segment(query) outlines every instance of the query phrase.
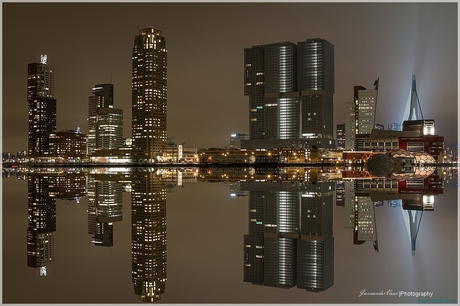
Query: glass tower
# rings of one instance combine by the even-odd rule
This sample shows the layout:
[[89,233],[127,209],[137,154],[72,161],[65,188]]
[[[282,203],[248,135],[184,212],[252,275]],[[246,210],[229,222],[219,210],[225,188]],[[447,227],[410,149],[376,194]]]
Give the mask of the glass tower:
[[114,84],[101,84],[96,86],[92,89],[93,95],[88,98],[88,116],[87,153],[92,154],[97,149],[117,149],[123,145],[123,110],[113,108],[114,94]]
[[333,139],[333,95],[335,90],[334,73],[334,46],[324,39],[316,38],[298,43],[298,91],[300,92],[302,125],[301,129],[302,137],[311,138]]
[[133,158],[137,160],[148,159],[146,160],[161,159],[165,150],[167,137],[167,54],[165,38],[162,36],[161,31],[151,28],[147,28],[140,31],[135,38],[132,54],[132,150]]

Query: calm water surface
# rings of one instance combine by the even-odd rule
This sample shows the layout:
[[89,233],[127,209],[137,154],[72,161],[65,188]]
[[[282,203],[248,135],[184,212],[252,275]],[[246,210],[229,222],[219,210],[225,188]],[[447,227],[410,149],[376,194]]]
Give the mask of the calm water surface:
[[[414,180],[406,185],[354,180],[354,183],[323,179],[314,171],[300,170],[295,178],[282,169],[260,173],[214,169],[210,171],[148,169],[132,172],[104,169],[60,171],[4,176],[2,180],[3,232],[3,303],[141,303],[155,300],[160,303],[414,303],[435,301],[458,303],[457,202],[456,176],[440,175],[423,182]],[[433,180],[442,182],[442,187],[434,197],[434,209],[419,210],[424,187]]]

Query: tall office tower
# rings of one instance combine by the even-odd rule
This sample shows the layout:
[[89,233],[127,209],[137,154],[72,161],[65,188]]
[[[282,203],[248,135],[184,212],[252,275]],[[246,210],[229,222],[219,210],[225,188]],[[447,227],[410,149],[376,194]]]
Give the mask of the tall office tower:
[[297,88],[297,49],[296,45],[290,42],[264,45],[264,52],[265,87],[264,98],[264,124],[264,138],[269,140],[290,139],[296,139],[299,135],[300,122],[298,97]]
[[274,182],[240,182],[241,190],[249,192],[249,234],[244,236],[244,281],[255,284],[283,288],[295,287],[317,292],[325,290],[332,286],[334,281],[334,262],[333,215],[332,199],[335,183],[297,184]]
[[352,150],[355,146],[356,126],[355,107],[355,103],[353,102],[346,102],[345,105],[345,112],[344,110],[345,118],[345,136],[344,149],[348,150]]
[[132,278],[135,293],[141,301],[148,302],[153,302],[161,299],[161,294],[165,293],[165,288],[167,277],[166,222],[166,183],[164,178],[152,172],[146,173],[134,173],[132,179],[131,203],[132,267]]
[[283,42],[256,46],[244,49],[244,95],[249,97],[249,140],[242,142],[242,147],[246,148],[289,147],[308,147],[312,146],[327,147],[333,147],[333,104],[334,82],[334,46],[324,39],[309,39],[297,44],[290,42]]
[[255,47],[244,49],[244,95],[249,96],[249,139],[265,139],[264,122],[265,118],[264,113],[265,74],[264,69],[264,46],[253,46]]
[[47,65],[47,56],[42,54],[40,63],[32,63],[28,65],[27,97],[29,110],[28,121],[28,155],[32,157],[43,156],[49,154],[49,134],[56,132],[56,100],[54,97],[54,79],[53,68]]
[[[304,42],[298,42],[298,90],[301,96],[302,136],[308,138],[331,140],[333,139],[333,95],[335,91],[334,70],[334,46],[329,42],[323,39],[315,38],[317,39],[308,39]],[[326,146],[329,142],[323,143],[319,142],[322,146]]]
[[356,120],[355,124],[356,134],[370,134],[372,130],[375,126],[375,120],[377,103],[378,87],[379,79],[377,79],[374,84],[374,88],[372,90],[368,90],[361,86],[355,86],[354,89],[355,114]]
[[47,276],[47,265],[54,263],[54,235],[56,231],[56,198],[50,195],[53,189],[55,177],[44,175],[32,174],[28,176],[28,212],[29,218],[27,232],[27,265],[30,267],[39,268],[40,276]]
[[123,146],[123,110],[119,109],[113,108],[114,100],[114,84],[101,84],[95,86],[92,91],[93,95],[88,98],[88,130],[87,153],[92,154],[97,149],[104,149],[108,150],[112,149],[116,149]]
[[132,154],[134,159],[161,159],[165,150],[167,138],[167,54],[165,38],[162,36],[161,31],[151,28],[147,28],[140,31],[135,38],[132,54]]

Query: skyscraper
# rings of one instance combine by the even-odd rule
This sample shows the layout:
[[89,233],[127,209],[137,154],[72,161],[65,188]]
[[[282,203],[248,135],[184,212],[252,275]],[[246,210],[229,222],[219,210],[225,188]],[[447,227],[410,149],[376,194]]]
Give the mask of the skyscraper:
[[355,86],[354,89],[355,112],[356,122],[356,134],[370,134],[375,127],[375,122],[377,102],[378,88],[378,84],[379,80],[377,79],[374,84],[374,89],[368,90],[361,86]]
[[317,38],[295,44],[291,42],[283,42],[256,46],[244,49],[244,94],[249,97],[249,140],[242,143],[244,148],[291,147],[334,147],[333,134],[333,104],[334,82],[334,46],[326,40]]
[[[307,138],[333,140],[333,95],[335,91],[334,70],[334,46],[329,42],[323,39],[315,38],[298,43],[298,90],[301,98],[302,136]],[[323,142],[323,147],[331,142]]]
[[362,86],[354,86],[354,101],[345,103],[345,149],[356,149],[356,135],[363,134],[370,134],[375,127],[375,122],[377,102],[379,78],[375,80],[373,89],[369,90]]
[[132,54],[132,150],[133,158],[138,160],[143,159],[151,160],[156,159],[161,159],[166,146],[167,134],[167,53],[165,40],[160,31],[153,28],[147,28],[140,31],[135,38]]
[[88,97],[88,132],[87,153],[92,154],[97,149],[106,149],[104,150],[117,149],[123,145],[123,110],[114,108],[114,84],[101,84],[95,86],[93,89],[93,96]]
[[47,65],[47,56],[42,54],[40,63],[32,63],[28,65],[27,97],[29,110],[28,121],[28,155],[33,157],[49,155],[49,134],[56,132],[56,100],[54,97],[54,79],[53,68]]
[[355,107],[355,103],[353,102],[346,102],[345,105],[345,127],[344,132],[345,136],[344,149],[349,150],[354,149],[355,145],[356,126]]

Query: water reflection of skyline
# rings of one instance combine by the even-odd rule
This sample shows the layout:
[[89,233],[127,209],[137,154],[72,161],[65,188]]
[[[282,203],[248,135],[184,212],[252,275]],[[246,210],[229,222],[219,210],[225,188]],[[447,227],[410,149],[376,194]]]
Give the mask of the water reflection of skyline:
[[[95,245],[109,247],[114,244],[116,222],[123,219],[121,192],[131,192],[131,227],[132,279],[135,294],[143,301],[150,302],[160,299],[165,290],[167,277],[166,228],[166,191],[168,187],[181,185],[185,182],[210,181],[228,181],[233,177],[229,192],[237,191],[248,196],[248,234],[244,236],[244,281],[265,286],[289,288],[293,286],[315,292],[326,290],[334,285],[334,243],[332,223],[332,208],[335,195],[336,205],[344,205],[344,226],[353,228],[353,243],[360,244],[371,240],[378,249],[374,209],[384,201],[388,203],[387,207],[396,200],[401,200],[400,209],[408,215],[421,216],[424,210],[434,211],[433,197],[443,192],[442,175],[435,173],[422,181],[400,183],[379,178],[338,181],[334,171],[324,172],[313,169],[252,169],[233,171],[229,169],[189,169],[185,171],[178,169],[148,169],[127,172],[113,169],[98,169],[91,172],[77,172],[30,173],[25,176],[28,182],[29,227],[27,231],[28,241],[28,267],[40,267],[40,273],[46,276],[46,265],[54,262],[53,234],[56,230],[56,198],[79,201],[82,196],[88,196],[88,231]],[[244,180],[240,179],[241,175],[250,175]],[[411,245],[413,253],[415,244],[412,240]]]

